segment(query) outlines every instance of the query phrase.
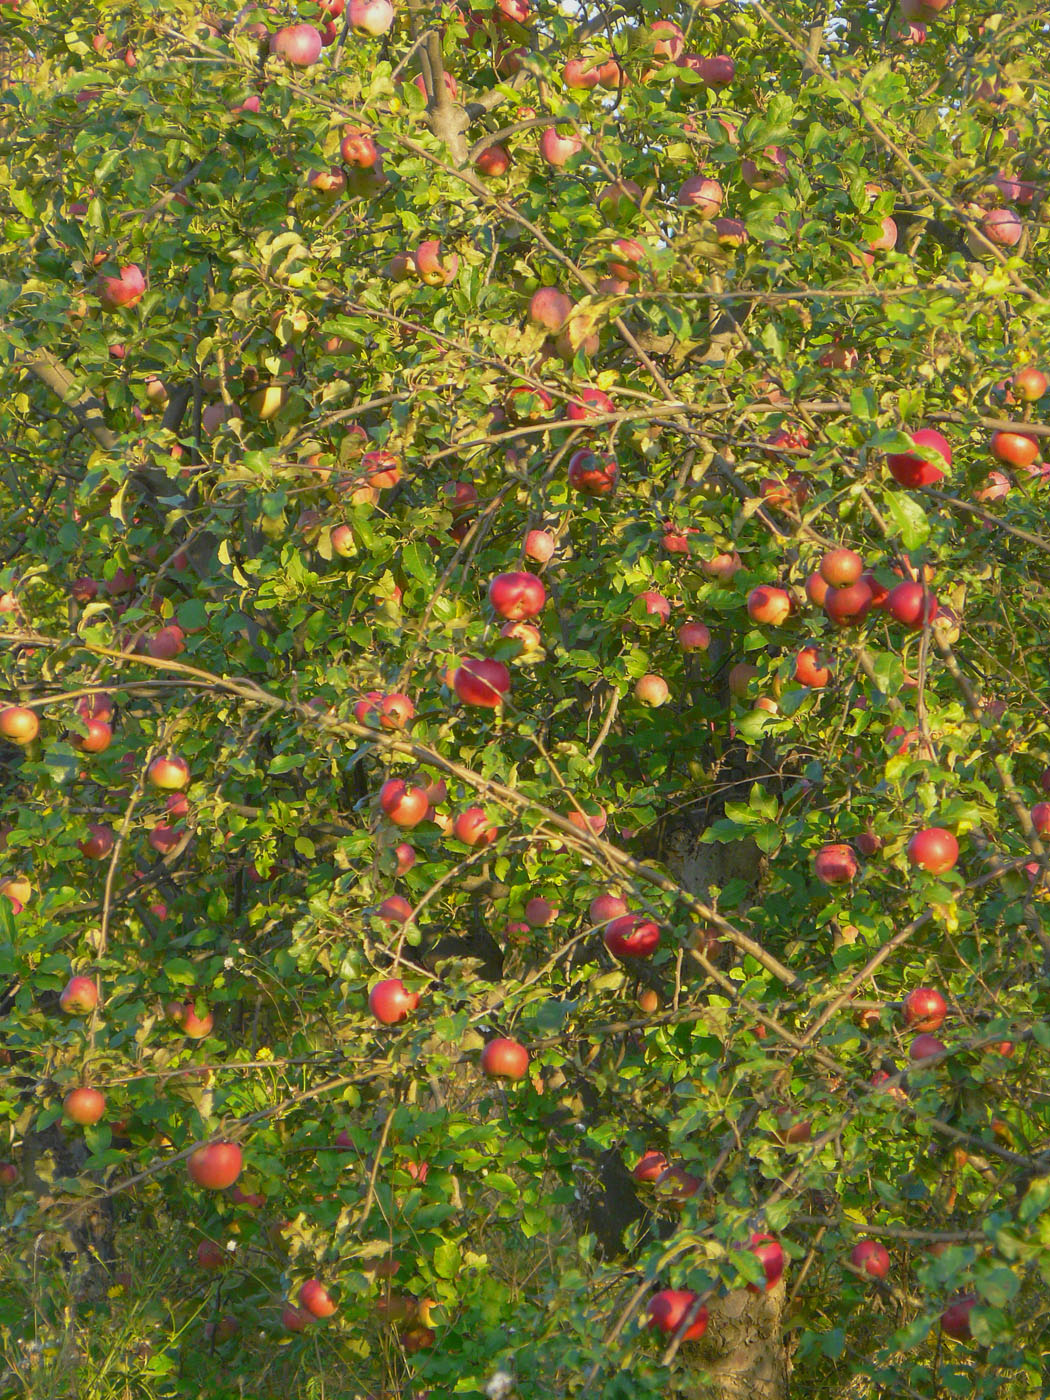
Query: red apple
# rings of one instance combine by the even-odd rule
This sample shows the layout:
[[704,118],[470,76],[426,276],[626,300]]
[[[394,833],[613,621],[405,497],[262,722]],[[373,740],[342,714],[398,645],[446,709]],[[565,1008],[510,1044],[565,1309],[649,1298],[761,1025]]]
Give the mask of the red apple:
[[545,286],[538,289],[531,297],[528,309],[529,319],[537,326],[552,334],[557,334],[566,324],[574,306],[572,299],[556,287]]
[[970,1315],[978,1300],[975,1294],[968,1294],[955,1301],[942,1313],[940,1321],[943,1332],[952,1339],[962,1341],[970,1340],[972,1336]]
[[[946,438],[936,430],[923,428],[912,434],[913,451],[909,452],[887,454],[887,466],[894,478],[902,485],[913,488],[929,485],[941,479],[952,462],[952,450]],[[933,453],[939,453],[944,462],[943,467]],[[931,453],[922,449],[933,449]]]
[[183,758],[175,756],[158,756],[151,761],[147,773],[149,781],[157,788],[165,791],[185,788],[189,784],[190,774],[188,765]]
[[712,219],[719,213],[724,196],[723,188],[717,180],[698,174],[686,180],[678,191],[677,200],[680,207],[694,211],[703,219]]
[[[785,1260],[783,1249],[775,1237],[769,1234],[756,1232],[751,1235],[750,1252],[754,1254],[762,1266],[765,1274],[765,1291],[770,1291],[780,1280],[783,1273]],[[756,1285],[748,1283],[748,1291],[757,1292],[761,1291]]]
[[526,1048],[514,1040],[501,1037],[489,1041],[483,1049],[480,1062],[482,1071],[488,1078],[498,1078],[518,1081],[526,1076],[530,1057]]
[[204,1009],[203,1014],[198,1014],[194,1001],[188,1001],[178,1006],[173,1016],[183,1033],[191,1039],[202,1039],[210,1035],[214,1025],[214,1018],[209,1009]]
[[858,861],[851,847],[847,844],[826,844],[816,854],[814,862],[815,874],[822,883],[828,885],[848,884],[855,879],[859,869]]
[[298,24],[281,28],[271,35],[269,43],[270,52],[290,65],[297,67],[307,67],[317,62],[323,49],[323,42],[321,34],[314,26],[307,24]]
[[857,583],[863,572],[863,560],[859,554],[846,548],[838,548],[828,551],[823,555],[819,568],[820,575],[830,585],[837,588],[845,588]]
[[1027,366],[1016,372],[1011,381],[1011,388],[1018,398],[1025,402],[1036,402],[1046,393],[1049,381],[1046,374],[1031,366]]
[[119,277],[100,276],[98,284],[98,294],[100,302],[104,309],[110,310],[122,307],[132,308],[140,301],[145,292],[145,280],[141,270],[135,263],[121,267]]
[[511,156],[504,145],[496,143],[481,151],[477,157],[475,163],[476,167],[481,174],[489,178],[496,178],[505,174],[508,170],[511,163]]
[[670,693],[669,688],[665,680],[657,674],[647,673],[638,679],[634,688],[635,697],[646,706],[655,708],[663,705],[669,699]]
[[20,706],[8,706],[0,710],[0,734],[11,742],[24,747],[33,741],[39,732],[39,718],[34,710]]
[[623,899],[609,893],[596,896],[591,902],[589,908],[589,917],[594,925],[600,925],[627,913],[627,904]]
[[281,1317],[282,1324],[287,1331],[297,1333],[304,1332],[313,1319],[311,1314],[287,1302],[282,1306]]
[[510,673],[502,663],[493,660],[469,657],[464,657],[452,676],[452,686],[458,698],[466,704],[477,707],[498,708],[510,690]]
[[674,1164],[666,1168],[654,1181],[654,1190],[661,1199],[673,1204],[681,1204],[698,1194],[702,1183],[700,1179],[690,1173],[681,1164]]
[[332,1315],[336,1310],[336,1305],[332,1300],[325,1287],[317,1278],[312,1278],[303,1283],[299,1291],[298,1299],[300,1306],[313,1316],[317,1318],[324,1318]]
[[106,1103],[104,1095],[97,1089],[87,1086],[82,1086],[69,1091],[63,1102],[63,1111],[70,1120],[81,1125],[91,1125],[97,1123],[105,1113]]
[[884,1246],[873,1240],[862,1240],[855,1245],[850,1255],[851,1264],[871,1277],[882,1280],[886,1278],[890,1267],[890,1257]]
[[559,912],[558,908],[545,898],[537,896],[530,899],[525,905],[524,914],[526,923],[532,928],[539,928],[548,926],[554,922]]
[[920,630],[926,621],[931,621],[938,615],[939,605],[935,596],[927,590],[923,583],[916,580],[905,580],[890,591],[886,600],[886,611],[896,620],[914,630]]
[[78,975],[73,977],[68,981],[59,998],[61,1009],[70,1014],[86,1014],[92,1011],[98,1003],[99,995],[96,982],[90,977]]
[[783,623],[791,613],[791,599],[787,592],[779,588],[763,585],[752,590],[747,599],[747,611],[753,622],[775,625]]
[[688,1318],[693,1319],[681,1334],[681,1340],[686,1341],[696,1340],[703,1336],[708,1323],[708,1308],[698,1304],[700,1295],[684,1290],[664,1289],[653,1296],[648,1306],[649,1325],[669,1335],[676,1335]]
[[932,988],[920,987],[912,990],[905,998],[902,1004],[902,1011],[904,1022],[909,1028],[924,1032],[930,1032],[938,1030],[945,1020],[947,1009],[946,1001],[940,992]]
[[805,591],[808,599],[814,606],[823,607],[829,590],[829,585],[820,573],[816,572],[809,575],[805,583]]
[[697,622],[689,622],[680,627],[677,634],[680,647],[684,651],[706,651],[710,645],[711,637],[710,631],[705,624]]
[[218,1244],[210,1239],[204,1239],[199,1242],[196,1253],[196,1258],[199,1266],[209,1271],[216,1270],[226,1265],[230,1257],[229,1253]]
[[458,814],[454,819],[452,828],[454,836],[465,844],[472,846],[488,846],[497,838],[498,828],[491,824],[483,808],[474,805]]
[[935,1036],[928,1034],[922,1034],[915,1037],[909,1048],[909,1056],[912,1061],[919,1062],[944,1053],[946,1048],[943,1042]]
[[110,826],[100,823],[93,823],[88,825],[88,836],[77,843],[82,854],[89,859],[99,860],[104,858],[112,852],[115,842],[115,834]]
[[604,929],[603,938],[610,953],[619,958],[647,958],[653,955],[661,942],[660,927],[654,922],[639,915],[625,914],[610,921]]
[[458,255],[454,253],[443,254],[440,240],[426,240],[418,246],[413,255],[417,272],[420,278],[426,285],[433,287],[447,286],[453,281],[458,271],[459,263]]
[[671,611],[671,605],[668,599],[655,590],[647,590],[637,596],[644,601],[646,613],[651,616],[657,616],[664,622],[668,622]]
[[520,571],[499,574],[491,580],[488,589],[488,596],[495,612],[501,617],[514,620],[521,620],[537,616],[546,603],[546,590],[540,578],[527,572]]
[[1020,432],[1008,431],[998,431],[993,434],[989,445],[994,456],[1005,464],[1019,468],[1027,468],[1039,457],[1040,451],[1038,440]]
[[537,562],[543,563],[548,561],[555,552],[557,541],[550,532],[542,530],[530,530],[526,536],[524,543],[524,552],[527,557]]
[[187,1168],[189,1176],[197,1185],[213,1190],[222,1190],[234,1185],[243,1168],[243,1156],[239,1146],[229,1141],[219,1140],[198,1147],[187,1157]]
[[615,490],[619,474],[619,468],[615,457],[607,453],[596,453],[587,448],[581,448],[570,458],[568,466],[568,482],[580,494],[597,497],[609,495]]
[[907,853],[910,863],[934,874],[940,874],[951,870],[958,860],[959,848],[955,836],[948,830],[936,826],[914,833],[907,846]]
[[376,984],[370,991],[368,1000],[369,1010],[376,1020],[385,1025],[397,1024],[405,1020],[418,1005],[420,998],[419,993],[408,990],[400,979],[386,979]]
[[650,1149],[641,1158],[633,1169],[631,1174],[634,1180],[640,1183],[651,1183],[656,1181],[669,1166],[663,1153],[656,1150]]
[[831,670],[819,648],[812,646],[802,648],[797,654],[795,665],[795,679],[801,684],[811,688],[824,688],[828,683],[832,674]]
[[840,627],[860,623],[871,606],[872,600],[872,590],[863,578],[846,588],[828,588],[824,597],[823,608],[826,616]]
[[988,241],[1001,247],[1015,247],[1021,240],[1024,233],[1024,224],[1015,210],[1004,207],[990,210],[984,213],[980,221],[981,232]]
[[417,785],[410,785],[402,779],[388,779],[380,789],[379,798],[381,808],[390,821],[401,828],[410,828],[419,824],[426,816],[430,803],[425,789]]
[[554,126],[544,128],[540,138],[540,155],[550,166],[557,168],[562,167],[579,154],[583,147],[582,139],[572,134],[561,135]]

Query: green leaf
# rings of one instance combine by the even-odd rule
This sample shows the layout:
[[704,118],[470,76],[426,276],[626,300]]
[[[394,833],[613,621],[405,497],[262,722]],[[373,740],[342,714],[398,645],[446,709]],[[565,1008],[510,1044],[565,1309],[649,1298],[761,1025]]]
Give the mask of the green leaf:
[[924,510],[916,498],[902,491],[887,491],[884,496],[884,501],[887,511],[906,550],[910,551],[920,548],[929,537],[930,527]]

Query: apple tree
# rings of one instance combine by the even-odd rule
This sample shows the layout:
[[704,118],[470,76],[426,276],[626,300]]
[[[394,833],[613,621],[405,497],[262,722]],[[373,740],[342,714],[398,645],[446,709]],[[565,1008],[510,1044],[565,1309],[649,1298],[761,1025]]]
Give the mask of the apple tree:
[[295,7],[180,0],[4,0],[0,278],[0,651],[1,1373],[5,1395],[216,1396],[1025,1397],[1045,1392],[1050,1341],[1050,973],[1047,442],[1050,435],[1048,36],[1038,0],[701,0],[698,5],[305,0]]

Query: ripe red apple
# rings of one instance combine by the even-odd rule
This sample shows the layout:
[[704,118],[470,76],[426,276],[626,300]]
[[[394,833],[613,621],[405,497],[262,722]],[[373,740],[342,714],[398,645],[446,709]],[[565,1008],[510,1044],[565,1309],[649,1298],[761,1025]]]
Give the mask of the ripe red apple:
[[[887,454],[887,465],[893,477],[902,485],[913,488],[929,485],[941,479],[952,462],[952,449],[946,438],[936,430],[924,428],[911,434],[913,450],[909,452]],[[943,467],[932,453],[940,453],[944,461]]]
[[653,1183],[666,1171],[669,1164],[663,1153],[651,1148],[640,1159],[633,1169],[631,1174],[634,1180],[640,1183]]
[[148,779],[156,788],[167,791],[185,788],[189,784],[190,775],[188,764],[180,756],[157,756],[151,761],[147,773]]
[[862,577],[854,584],[844,588],[828,588],[824,597],[823,608],[826,616],[838,626],[846,626],[860,623],[871,606],[872,600],[872,590]]
[[785,1105],[778,1109],[776,1114],[778,1125],[775,1136],[782,1145],[800,1145],[810,1142],[812,1135],[812,1121],[808,1119],[799,1119],[792,1108]]
[[458,271],[459,263],[458,253],[443,254],[440,240],[426,240],[418,246],[413,255],[417,272],[421,280],[428,286],[437,287],[447,286],[453,281]]
[[372,134],[366,129],[355,127],[346,130],[340,144],[340,155],[345,164],[356,169],[371,170],[376,164],[379,157],[379,152]]
[[71,977],[60,995],[59,1000],[62,1010],[70,1014],[86,1014],[92,1011],[98,1003],[99,995],[96,982],[90,977],[79,975]]
[[940,992],[932,988],[920,987],[912,990],[904,999],[902,1006],[903,1021],[909,1028],[924,1032],[930,1032],[938,1030],[945,1020],[947,1009],[946,1001]]
[[1011,381],[1011,389],[1018,398],[1025,402],[1031,403],[1037,401],[1046,393],[1049,381],[1046,374],[1031,366],[1027,366],[1016,372]]
[[830,587],[819,571],[808,575],[804,586],[807,597],[814,606],[823,607]]
[[88,825],[88,836],[76,844],[85,858],[99,860],[104,858],[112,852],[115,842],[115,834],[110,826],[100,823],[93,823]]
[[546,603],[546,590],[542,581],[534,575],[524,571],[501,573],[489,582],[488,595],[494,611],[501,617],[513,620],[522,620],[537,616]]
[[708,1309],[702,1305],[698,1306],[699,1295],[687,1290],[664,1289],[653,1296],[648,1306],[649,1325],[669,1335],[676,1335],[688,1317],[693,1319],[682,1333],[681,1340],[686,1341],[696,1340],[703,1336],[708,1323]]
[[145,292],[145,280],[141,270],[135,263],[121,267],[119,277],[100,276],[98,283],[98,294],[100,302],[104,309],[110,310],[122,307],[130,308],[135,306],[141,299]]
[[502,663],[488,659],[464,657],[452,676],[452,685],[458,698],[465,703],[476,707],[495,708],[501,705],[510,688],[510,673]]
[[400,979],[387,979],[375,984],[369,994],[368,1003],[371,1014],[381,1023],[385,1025],[397,1024],[405,1020],[418,1005],[420,998],[419,993],[408,990]]
[[600,925],[627,913],[627,903],[619,897],[609,893],[605,893],[595,897],[591,902],[589,908],[589,917],[594,925]]
[[941,1040],[931,1034],[922,1034],[915,1037],[909,1048],[909,1056],[912,1061],[919,1062],[939,1055],[945,1052],[946,1047]]
[[703,219],[713,219],[720,211],[724,195],[723,187],[717,180],[698,174],[686,180],[678,191],[677,200],[680,207],[694,211]]
[[572,299],[556,287],[545,286],[538,289],[532,296],[529,303],[528,312],[529,319],[537,326],[552,334],[557,334],[566,324],[574,306]]
[[203,1014],[198,1014],[195,1003],[191,1000],[178,1006],[172,1017],[185,1035],[192,1039],[203,1039],[210,1035],[214,1025],[214,1017],[210,1010],[205,1007]]
[[[750,1244],[750,1252],[756,1256],[763,1268],[765,1275],[765,1291],[770,1291],[779,1282],[784,1270],[785,1256],[781,1246],[774,1236],[767,1233],[752,1233]],[[748,1291],[757,1292],[761,1291],[756,1285],[748,1283]]]
[[483,1049],[480,1062],[482,1071],[488,1078],[498,1078],[518,1081],[526,1076],[530,1057],[526,1048],[512,1039],[500,1037],[489,1041]]
[[749,188],[762,192],[767,192],[784,184],[787,177],[787,154],[780,146],[766,146],[762,154],[765,164],[763,169],[752,159],[746,158],[741,161],[741,178]]
[[849,884],[858,875],[859,865],[853,850],[848,844],[826,844],[816,854],[814,861],[815,874],[820,881],[827,885]]
[[600,76],[599,68],[592,65],[590,61],[583,59],[571,59],[563,67],[563,81],[568,88],[575,90],[583,91],[592,89],[598,85]]
[[187,1159],[188,1176],[198,1185],[212,1190],[226,1189],[235,1183],[243,1169],[243,1156],[239,1146],[229,1141],[219,1140],[202,1145],[194,1150]]
[[33,741],[39,732],[39,718],[34,710],[21,706],[9,706],[0,710],[0,734],[11,742],[24,747]]
[[1030,816],[1036,832],[1041,836],[1050,833],[1050,803],[1043,802],[1033,806]]
[[581,152],[583,145],[582,139],[572,134],[561,135],[554,126],[544,128],[540,138],[540,155],[552,167],[561,168]]
[[682,1204],[699,1192],[702,1183],[699,1178],[691,1174],[681,1164],[674,1164],[666,1168],[654,1181],[654,1190],[661,1199],[673,1204]]
[[452,833],[457,839],[470,846],[488,846],[497,838],[498,828],[490,822],[483,808],[474,805],[458,814],[453,820]]
[[670,691],[666,681],[658,675],[651,673],[647,673],[638,679],[634,688],[635,697],[642,703],[653,708],[661,706],[669,699]]
[[638,595],[645,605],[646,613],[651,616],[658,616],[664,623],[670,619],[671,605],[668,599],[655,590],[647,590]]
[[281,28],[272,34],[269,42],[270,52],[290,65],[297,67],[307,67],[317,62],[324,46],[321,34],[314,26],[307,24],[298,24]]
[[1039,457],[1040,451],[1038,440],[1022,433],[1011,431],[998,431],[993,434],[989,445],[994,456],[1005,464],[1019,468],[1027,468]]
[[70,1120],[81,1125],[93,1125],[103,1117],[106,1107],[105,1097],[99,1090],[88,1086],[82,1086],[69,1091],[63,1102],[63,1111]]
[[885,609],[894,619],[915,630],[920,630],[926,621],[931,621],[938,615],[939,605],[935,596],[926,589],[922,583],[916,580],[905,580],[890,591],[886,600]]
[[317,1318],[325,1318],[335,1313],[336,1305],[332,1300],[325,1286],[315,1277],[304,1282],[299,1291],[298,1299],[300,1306],[313,1316]]
[[426,790],[418,785],[410,785],[402,779],[388,779],[380,789],[379,798],[381,808],[386,816],[396,825],[403,828],[411,828],[423,821],[430,805]]
[[619,958],[649,958],[660,945],[660,928],[656,923],[639,915],[625,914],[610,921],[604,929],[603,938],[610,953]]
[[511,162],[511,156],[504,145],[496,143],[481,151],[475,161],[476,168],[483,175],[489,178],[496,178],[505,174],[509,169]]
[[608,818],[604,808],[598,807],[596,812],[585,813],[572,809],[567,814],[567,819],[582,832],[588,832],[599,837],[605,830]]
[[873,1240],[861,1240],[854,1247],[849,1256],[851,1264],[871,1277],[882,1280],[887,1277],[890,1266],[890,1257],[884,1246]]
[[747,601],[747,610],[752,621],[765,624],[778,625],[784,622],[790,614],[792,605],[789,594],[782,589],[761,584],[750,592]]
[[863,572],[863,560],[859,554],[846,548],[837,548],[826,552],[822,557],[819,569],[820,574],[827,584],[837,588],[846,588],[858,582]]
[[1024,224],[1015,210],[1004,207],[990,210],[984,213],[980,221],[981,232],[988,241],[996,245],[1006,247],[1015,247],[1021,240],[1024,233]]
[[934,874],[940,874],[951,870],[957,862],[959,853],[958,843],[954,835],[948,830],[936,826],[914,833],[907,846],[907,853],[910,863]]
[[822,653],[816,646],[803,647],[797,654],[795,665],[795,678],[800,684],[813,688],[824,688],[831,678],[832,672]]
[[526,536],[524,543],[524,552],[527,557],[537,562],[543,563],[548,561],[554,554],[556,547],[556,539],[550,532],[543,530],[530,530]]
[[587,448],[581,448],[570,458],[567,472],[569,484],[580,494],[597,497],[609,495],[615,490],[619,474],[619,468],[615,457],[607,453],[597,453]]
[[6,1161],[0,1161],[0,1186],[7,1187],[14,1185],[18,1179],[18,1168],[14,1163]]
[[224,1266],[229,1260],[230,1254],[217,1243],[209,1239],[202,1239],[198,1245],[196,1253],[197,1264],[208,1271],[216,1270]]
[[537,896],[530,899],[525,905],[524,914],[526,923],[532,928],[540,928],[548,926],[555,921],[559,913],[558,908],[545,898]]
[[304,1332],[313,1319],[312,1315],[304,1310],[297,1307],[287,1302],[282,1306],[281,1317],[282,1324],[287,1331],[298,1333]]
[[680,627],[677,634],[680,647],[684,651],[706,651],[710,645],[711,637],[710,631],[705,624],[697,622],[689,622]]
[[747,698],[751,681],[758,675],[758,668],[748,663],[740,662],[731,667],[727,677],[727,682],[730,693],[736,698],[741,699]]
[[966,1341],[971,1339],[972,1333],[970,1315],[978,1300],[976,1294],[968,1294],[955,1301],[942,1313],[940,1321],[943,1332],[955,1340]]

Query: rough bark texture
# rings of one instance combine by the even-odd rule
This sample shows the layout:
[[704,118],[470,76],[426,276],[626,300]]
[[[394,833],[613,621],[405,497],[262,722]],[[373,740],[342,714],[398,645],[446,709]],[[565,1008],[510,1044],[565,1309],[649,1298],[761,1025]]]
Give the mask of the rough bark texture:
[[686,1363],[704,1369],[710,1379],[690,1385],[688,1393],[698,1400],[786,1400],[788,1395],[789,1363],[782,1333],[782,1321],[786,1296],[786,1284],[782,1281],[768,1293],[755,1294],[745,1290],[733,1291],[710,1307],[707,1331],[700,1341],[685,1348],[680,1354]]

